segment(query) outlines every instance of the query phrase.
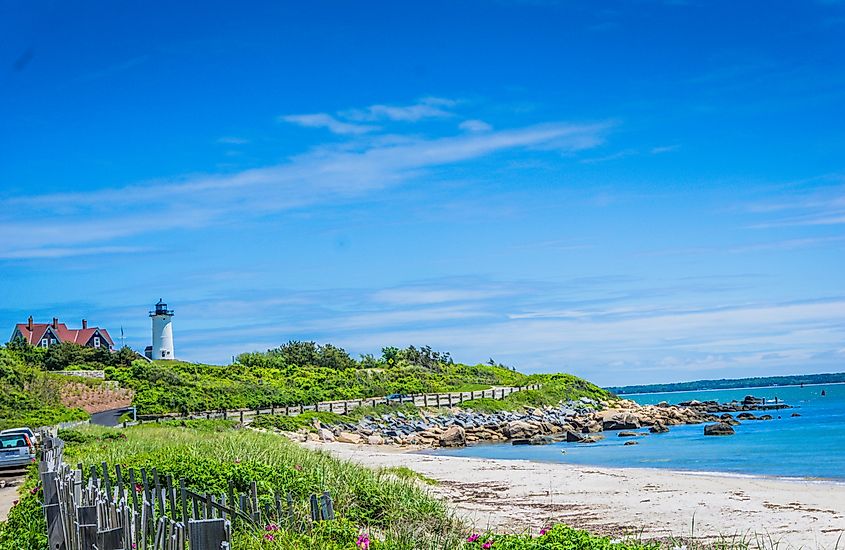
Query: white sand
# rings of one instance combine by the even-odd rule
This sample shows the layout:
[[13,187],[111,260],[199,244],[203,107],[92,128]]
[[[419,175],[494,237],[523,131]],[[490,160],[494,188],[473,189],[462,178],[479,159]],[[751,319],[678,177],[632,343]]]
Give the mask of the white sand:
[[535,532],[545,525],[560,522],[597,533],[615,535],[641,533],[645,538],[684,537],[709,538],[736,535],[750,541],[757,538],[761,547],[831,549],[845,547],[845,483],[785,480],[772,478],[690,473],[653,469],[618,469],[506,460],[492,460],[411,453],[396,447],[358,446],[334,443],[309,443],[309,447],[327,450],[336,456],[370,466],[406,466],[439,482],[431,491],[453,503],[457,513],[480,530],[490,528],[500,532],[521,532],[529,528]]

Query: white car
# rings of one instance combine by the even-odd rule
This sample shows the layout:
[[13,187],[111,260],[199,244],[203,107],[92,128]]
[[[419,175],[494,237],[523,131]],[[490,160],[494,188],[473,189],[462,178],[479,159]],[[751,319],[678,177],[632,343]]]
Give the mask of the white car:
[[36,453],[34,435],[27,427],[23,429],[7,430],[0,432],[0,469],[7,468],[19,468],[26,467],[36,462]]

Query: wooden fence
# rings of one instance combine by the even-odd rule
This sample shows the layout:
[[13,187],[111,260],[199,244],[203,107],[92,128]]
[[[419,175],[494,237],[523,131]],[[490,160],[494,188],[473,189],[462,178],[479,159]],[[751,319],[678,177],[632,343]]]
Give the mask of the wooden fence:
[[44,506],[50,550],[231,550],[231,533],[233,524],[253,528],[273,524],[299,531],[306,530],[310,522],[335,519],[334,506],[329,492],[309,497],[310,516],[300,512],[291,495],[275,494],[272,499],[259,500],[256,483],[252,482],[248,493],[239,494],[231,481],[226,493],[217,495],[197,493],[187,488],[184,479],[176,481],[169,475],[161,475],[154,469],[130,469],[124,473],[118,464],[112,468],[104,462],[100,468],[92,466],[87,476],[80,464],[74,469],[63,461],[63,442],[55,437],[44,440],[39,472],[44,494]]
[[467,392],[405,395],[391,399],[387,397],[379,397],[322,402],[310,405],[269,406],[252,409],[240,409],[194,412],[187,414],[174,413],[161,415],[138,415],[139,422],[182,418],[237,419],[242,423],[249,423],[254,416],[265,414],[276,414],[292,416],[307,412],[322,411],[340,414],[346,414],[358,407],[392,404],[412,403],[419,407],[452,407],[465,401],[482,398],[502,399],[513,393],[525,390],[535,390],[540,388],[539,384],[515,387],[504,387]]

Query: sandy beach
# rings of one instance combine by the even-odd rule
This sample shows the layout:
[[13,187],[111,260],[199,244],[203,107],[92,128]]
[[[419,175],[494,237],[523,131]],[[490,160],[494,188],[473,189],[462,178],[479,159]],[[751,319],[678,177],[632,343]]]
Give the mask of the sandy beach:
[[503,532],[520,532],[530,527],[535,532],[547,524],[559,522],[598,533],[616,536],[641,533],[644,538],[689,537],[708,539],[736,536],[750,540],[757,538],[762,547],[828,549],[845,546],[845,483],[738,476],[650,469],[618,469],[510,460],[491,460],[418,453],[391,446],[359,446],[336,443],[309,443],[308,447],[325,450],[336,456],[372,467],[406,466],[439,482],[430,490],[452,503],[460,516],[480,530],[488,528]]

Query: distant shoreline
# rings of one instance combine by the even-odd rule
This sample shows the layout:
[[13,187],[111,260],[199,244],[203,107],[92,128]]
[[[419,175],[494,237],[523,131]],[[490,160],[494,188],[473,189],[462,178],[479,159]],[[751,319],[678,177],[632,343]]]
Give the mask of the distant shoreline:
[[841,373],[828,373],[808,375],[798,375],[725,379],[717,379],[659,384],[652,384],[617,386],[613,386],[602,388],[618,395],[626,395],[660,393],[670,393],[717,390],[762,389],[776,387],[815,386],[820,385],[845,383],[845,372]]
[[666,394],[693,393],[701,392],[722,391],[747,390],[759,390],[777,388],[806,387],[828,386],[841,385],[845,384],[845,380],[838,382],[813,383],[795,384],[784,384],[761,386],[746,386],[718,388],[709,388],[681,390],[642,391],[634,393],[628,393],[616,394],[623,396],[634,396],[643,395]]

